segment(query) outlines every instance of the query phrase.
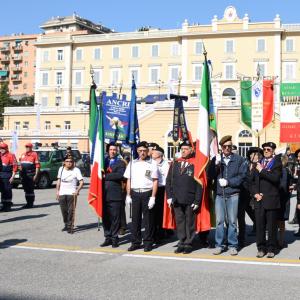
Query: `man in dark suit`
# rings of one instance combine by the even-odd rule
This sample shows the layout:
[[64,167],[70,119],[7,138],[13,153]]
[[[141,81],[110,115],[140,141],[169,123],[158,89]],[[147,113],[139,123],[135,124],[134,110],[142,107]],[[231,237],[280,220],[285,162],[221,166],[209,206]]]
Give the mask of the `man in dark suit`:
[[122,188],[122,184],[123,176],[126,166],[125,162],[118,157],[118,148],[114,143],[110,143],[107,147],[107,151],[108,155],[105,161],[104,193],[103,210],[103,222],[105,241],[99,246],[103,247],[111,245],[114,248],[118,247],[118,233],[120,225],[122,202],[124,199]]
[[192,145],[187,141],[180,144],[181,154],[181,158],[175,161],[173,165],[170,166],[166,182],[167,201],[169,206],[173,206],[175,215],[176,225],[179,242],[175,253],[182,253],[187,254],[193,251],[192,242],[195,231],[195,214],[201,205],[202,193],[202,186],[194,180],[194,175],[193,152]]
[[[279,189],[282,170],[282,164],[280,158],[275,155],[276,144],[272,142],[267,142],[262,145],[264,158],[256,165],[255,183],[253,190],[255,200],[254,204],[255,210],[256,234],[256,240],[258,252],[256,257],[261,258],[267,253],[268,258],[274,258],[277,244],[277,218],[278,210],[280,207],[280,196]],[[268,239],[266,242],[266,229],[268,232]]]

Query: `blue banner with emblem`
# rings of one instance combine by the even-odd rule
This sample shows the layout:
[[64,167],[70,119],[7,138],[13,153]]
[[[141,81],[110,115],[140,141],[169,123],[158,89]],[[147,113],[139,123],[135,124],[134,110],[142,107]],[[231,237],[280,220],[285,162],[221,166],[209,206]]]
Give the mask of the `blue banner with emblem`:
[[106,143],[108,143],[116,141],[120,141],[124,143],[128,140],[128,133],[129,129],[128,128],[130,112],[130,101],[126,100],[126,95],[122,95],[120,98],[115,92],[110,96],[107,95],[106,92],[103,92],[103,108],[104,118],[103,122],[104,130],[104,139]]

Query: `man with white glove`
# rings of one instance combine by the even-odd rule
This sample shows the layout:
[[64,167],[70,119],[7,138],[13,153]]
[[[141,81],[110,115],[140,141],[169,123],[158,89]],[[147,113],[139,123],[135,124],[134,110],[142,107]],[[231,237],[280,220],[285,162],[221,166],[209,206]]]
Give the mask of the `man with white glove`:
[[[155,223],[155,211],[153,208],[155,205],[155,199],[158,187],[158,168],[156,162],[149,157],[148,144],[147,142],[139,142],[137,146],[138,159],[131,161],[127,166],[124,176],[127,180],[126,191],[127,189],[126,204],[128,205],[132,203],[132,225],[131,227],[132,243],[128,250],[129,251],[133,251],[141,248],[142,241],[143,239],[144,251],[147,252],[151,251],[154,243]],[[141,226],[142,226],[142,217],[145,227],[145,232],[142,240]]]
[[[210,180],[215,182],[215,192],[216,196],[215,201],[216,226],[215,237],[215,245],[216,247],[213,254],[218,255],[222,253],[226,248],[228,246],[231,255],[238,255],[237,220],[240,187],[246,176],[246,165],[242,157],[232,152],[232,136],[224,136],[219,143],[222,149],[222,154],[217,154],[213,159],[208,171],[208,176]],[[226,219],[228,222],[228,245],[225,244],[225,236],[226,234],[224,224]]]

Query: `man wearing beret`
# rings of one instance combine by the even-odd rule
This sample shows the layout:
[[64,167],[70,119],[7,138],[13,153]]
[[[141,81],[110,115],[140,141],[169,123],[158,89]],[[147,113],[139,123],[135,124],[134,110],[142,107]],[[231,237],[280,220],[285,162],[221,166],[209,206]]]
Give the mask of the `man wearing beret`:
[[133,251],[138,249],[141,247],[142,239],[141,231],[142,219],[143,218],[145,229],[143,240],[144,244],[144,251],[147,252],[151,251],[154,243],[155,223],[155,213],[154,211],[155,201],[158,185],[158,170],[156,162],[151,158],[149,157],[148,146],[147,142],[144,141],[137,144],[136,148],[139,157],[128,164],[125,171],[124,176],[127,180],[127,184],[126,189],[127,193],[126,200],[127,205],[132,204],[132,224],[131,229],[132,239],[132,243],[128,250],[129,251]]
[[212,160],[208,172],[208,177],[215,182],[215,191],[216,195],[215,202],[216,226],[215,237],[215,244],[216,248],[213,254],[218,255],[225,251],[225,247],[226,233],[224,225],[225,221],[227,222],[228,230],[227,229],[228,234],[227,238],[230,255],[238,255],[237,220],[240,188],[246,174],[246,166],[242,157],[232,152],[232,137],[228,135],[222,138],[219,143],[222,149],[221,154],[217,154]]
[[169,207],[173,206],[175,215],[177,234],[179,241],[177,248],[175,251],[176,254],[179,253],[187,254],[193,251],[192,243],[195,233],[195,222],[196,214],[201,206],[202,194],[202,186],[194,178],[194,162],[193,149],[191,143],[188,141],[184,141],[180,146],[181,154],[181,158],[176,160],[169,170],[166,183],[167,202]]
[[[267,254],[267,258],[272,258],[275,256],[275,252],[277,245],[277,216],[280,205],[280,195],[279,191],[281,174],[282,174],[282,164],[280,158],[275,155],[276,144],[272,142],[267,142],[262,145],[263,151],[263,158],[256,166],[256,176],[255,185],[253,189],[255,213],[256,229],[257,257],[261,258]],[[268,239],[266,242],[266,229],[268,232]]]
[[163,217],[163,211],[165,191],[166,180],[168,173],[169,169],[169,165],[168,161],[164,158],[164,149],[162,148],[158,145],[154,145],[152,149],[152,159],[157,162],[158,170],[158,190],[157,192],[155,206],[154,205],[155,213],[155,239],[156,243],[159,243],[164,236],[164,230],[162,229]]

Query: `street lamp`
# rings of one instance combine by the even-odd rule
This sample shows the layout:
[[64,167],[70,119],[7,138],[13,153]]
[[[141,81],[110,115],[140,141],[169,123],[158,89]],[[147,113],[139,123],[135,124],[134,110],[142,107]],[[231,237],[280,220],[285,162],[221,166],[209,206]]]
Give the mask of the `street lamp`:
[[159,99],[160,101],[160,93],[161,87],[165,84],[163,83],[165,82],[160,79],[156,81],[156,84],[158,84],[158,89]]

